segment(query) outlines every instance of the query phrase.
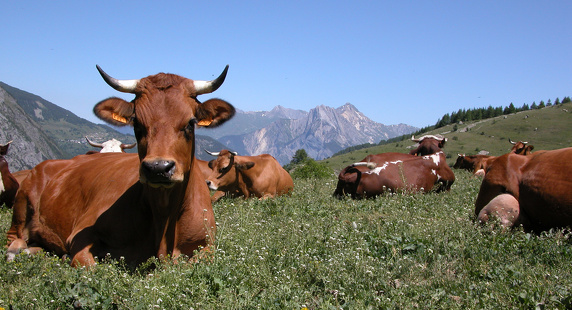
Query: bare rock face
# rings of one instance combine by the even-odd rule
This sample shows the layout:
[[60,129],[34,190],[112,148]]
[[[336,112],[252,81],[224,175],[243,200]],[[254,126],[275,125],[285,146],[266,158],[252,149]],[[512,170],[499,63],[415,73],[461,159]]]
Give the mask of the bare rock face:
[[62,152],[42,130],[38,124],[33,120],[29,116],[3,88],[0,88],[0,144],[4,144],[9,141],[13,141],[10,146],[6,158],[11,171],[17,171],[25,169],[29,169],[44,160],[54,158],[62,158]]

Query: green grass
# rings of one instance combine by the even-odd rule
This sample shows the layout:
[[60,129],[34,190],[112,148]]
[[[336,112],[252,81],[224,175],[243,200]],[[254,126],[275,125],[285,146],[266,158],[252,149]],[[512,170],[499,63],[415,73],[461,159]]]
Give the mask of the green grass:
[[[572,307],[572,247],[569,234],[564,231],[553,231],[539,235],[476,226],[473,222],[473,205],[481,181],[464,171],[456,170],[457,180],[450,192],[435,194],[396,195],[369,200],[336,200],[332,196],[336,180],[296,180],[293,195],[266,200],[223,199],[214,205],[218,230],[216,238],[217,249],[211,261],[194,263],[151,260],[135,272],[128,270],[118,261],[104,261],[91,270],[73,269],[56,257],[46,254],[30,257],[21,255],[11,264],[0,258],[0,307],[17,309],[72,308],[80,305],[86,308],[151,309],[341,309],[564,309]],[[0,228],[4,233],[10,225],[11,211],[3,208],[0,212]],[[0,242],[7,242],[2,234]]]

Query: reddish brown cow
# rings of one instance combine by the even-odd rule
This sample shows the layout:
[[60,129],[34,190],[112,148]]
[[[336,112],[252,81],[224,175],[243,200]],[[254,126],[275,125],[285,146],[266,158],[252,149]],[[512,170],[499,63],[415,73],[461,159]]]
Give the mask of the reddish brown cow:
[[[397,153],[393,153],[396,157],[392,160],[388,155],[386,161],[381,165],[369,162],[359,162],[345,168],[340,172],[337,187],[333,196],[340,198],[345,195],[349,195],[355,199],[375,197],[382,194],[400,191],[411,192],[416,192],[421,191],[426,193],[432,190],[438,191],[449,190],[455,179],[454,173],[447,164],[444,152],[439,152],[434,154],[418,157],[413,155]],[[409,158],[404,159],[404,155]]]
[[114,139],[109,140],[102,143],[97,143],[92,141],[86,136],[85,138],[90,145],[96,147],[101,148],[100,153],[117,152],[125,152],[125,149],[130,149],[136,146],[136,143],[130,144],[125,144],[118,140]]
[[572,226],[572,182],[570,178],[572,171],[572,148],[566,148],[557,150],[537,152],[526,156],[510,153],[500,156],[490,163],[482,183],[475,204],[475,214],[479,222],[486,223],[492,217],[498,217],[504,226],[511,227],[523,225],[524,230],[541,231],[553,228]]
[[412,136],[411,140],[419,144],[416,149],[411,150],[409,154],[419,156],[423,156],[436,153],[442,150],[447,139],[439,135],[425,135],[420,138],[416,139]]
[[513,153],[523,155],[527,155],[531,153],[534,148],[534,146],[530,145],[526,145],[529,143],[523,141],[515,142],[510,139],[509,138],[509,142],[514,145],[513,146],[510,152]]
[[487,160],[495,157],[490,155],[472,155],[458,154],[458,158],[452,168],[460,169],[464,169],[470,171],[474,174],[477,174],[478,171],[486,168],[486,164]]
[[212,198],[214,202],[226,194],[230,196],[243,196],[246,198],[253,196],[263,198],[273,197],[289,193],[293,190],[293,180],[287,171],[282,168],[275,158],[268,154],[264,154],[256,156],[239,156],[234,153],[227,150],[223,150],[217,153],[209,152],[212,155],[218,157],[213,161],[209,162],[212,171],[206,182],[210,189],[217,191]]
[[31,170],[20,170],[22,171],[17,171],[11,174],[17,179],[18,184],[22,184],[22,183],[27,176],[31,173]]
[[[453,167],[459,169],[465,169],[473,172],[473,174],[481,176],[485,175],[485,172],[489,163],[493,161],[497,156],[483,155],[472,155],[458,154],[458,157]],[[509,139],[509,142],[514,145],[509,152],[512,153],[522,155],[526,155],[530,154],[534,146],[526,144],[529,142],[514,142]]]
[[201,173],[204,177],[205,180],[209,177],[212,171],[212,170],[209,166],[209,162],[204,160],[201,160],[197,158],[196,160],[200,171],[201,171]]
[[0,207],[4,204],[9,208],[11,208],[14,202],[15,197],[19,187],[19,184],[17,180],[10,172],[7,161],[4,157],[7,153],[9,147],[12,140],[4,145],[0,144]]
[[[128,102],[119,98],[109,98],[95,105],[94,113],[104,121],[117,126],[133,125],[139,154],[115,153],[104,153],[77,156],[72,159],[37,165],[17,196],[11,228],[8,232],[9,245],[7,256],[12,257],[20,251],[48,250],[60,255],[68,254],[74,266],[92,266],[98,257],[124,258],[128,264],[138,264],[152,257],[176,257],[181,254],[192,256],[195,250],[211,245],[216,228],[208,190],[195,158],[195,126],[216,127],[233,116],[235,111],[231,104],[219,99],[210,99],[201,104],[196,96],[215,91],[224,81],[228,67],[214,81],[194,81],[176,75],[161,73],[138,80],[116,80],[97,67],[104,80],[116,90],[135,94],[135,100]],[[48,169],[53,165],[61,165],[60,169]]]

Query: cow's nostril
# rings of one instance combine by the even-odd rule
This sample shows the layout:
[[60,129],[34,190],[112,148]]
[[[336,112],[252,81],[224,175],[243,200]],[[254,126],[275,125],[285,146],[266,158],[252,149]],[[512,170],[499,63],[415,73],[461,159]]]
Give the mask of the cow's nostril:
[[146,161],[142,163],[143,167],[149,175],[164,177],[170,177],[173,173],[175,165],[175,161],[161,160],[157,160],[155,161]]

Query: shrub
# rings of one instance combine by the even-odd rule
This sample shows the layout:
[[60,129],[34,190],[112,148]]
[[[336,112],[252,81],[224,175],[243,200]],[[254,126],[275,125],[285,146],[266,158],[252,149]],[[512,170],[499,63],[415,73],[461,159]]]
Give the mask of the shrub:
[[319,163],[312,159],[308,158],[291,170],[291,175],[293,178],[302,179],[306,179],[313,178],[322,179],[331,177],[334,173],[332,169],[327,166],[323,163]]

